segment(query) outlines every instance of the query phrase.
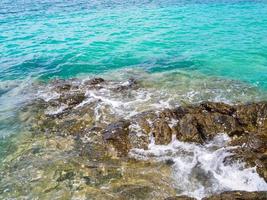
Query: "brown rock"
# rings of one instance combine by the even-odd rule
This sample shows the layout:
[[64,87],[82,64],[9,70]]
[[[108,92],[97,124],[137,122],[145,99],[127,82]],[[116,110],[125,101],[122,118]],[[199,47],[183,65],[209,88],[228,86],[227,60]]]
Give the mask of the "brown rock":
[[127,83],[127,84],[117,86],[114,90],[118,92],[121,92],[125,90],[132,89],[136,89],[138,88],[138,84],[137,80],[136,80],[132,78],[130,78]]
[[253,103],[246,105],[240,105],[236,106],[237,109],[235,113],[235,116],[239,122],[241,124],[249,131],[255,132],[256,131],[261,131],[261,132],[266,134],[267,128],[267,104],[263,102],[259,103]]
[[234,107],[224,103],[212,102],[205,102],[201,104],[202,107],[209,112],[216,112],[222,114],[228,115],[232,115],[235,111],[235,108]]
[[257,167],[257,171],[267,182],[267,139],[266,135],[262,135],[254,133],[247,133],[239,137],[235,138],[231,141],[230,145],[236,146],[240,147],[231,151],[235,154],[225,159],[226,163],[238,160],[244,161],[247,165],[248,167],[252,167],[256,166]]
[[62,94],[58,100],[61,103],[63,103],[71,107],[72,107],[79,104],[80,103],[85,99],[85,93],[68,93],[66,94]]
[[83,83],[86,85],[95,85],[105,82],[105,80],[101,78],[95,78],[88,80]]
[[171,142],[172,138],[172,131],[167,122],[163,120],[157,120],[155,123],[154,121],[152,133],[155,138],[155,143],[158,144],[167,144]]
[[197,200],[194,198],[183,195],[181,196],[169,197],[164,200]]
[[255,192],[237,191],[232,191],[228,192],[224,192],[220,194],[216,195],[213,195],[209,197],[201,199],[204,200],[266,200],[267,198],[267,192]]
[[198,124],[198,120],[197,119],[194,115],[188,114],[186,114],[179,122],[179,124],[177,128],[178,130],[178,132],[176,136],[178,140],[184,141],[197,142],[201,143],[205,140],[205,136],[203,134],[201,128]]
[[165,109],[161,112],[160,112],[159,116],[160,118],[168,120],[173,119],[177,119],[177,115],[176,110],[166,109]]
[[139,114],[135,116],[131,119],[133,126],[134,124],[140,127],[145,134],[149,134],[151,131],[152,126],[151,125],[149,122],[154,122],[157,117],[155,113],[153,112],[146,112]]
[[128,135],[129,137],[129,128],[130,122],[125,120],[122,120],[115,123],[109,125],[103,133],[103,137],[105,141],[106,141],[110,144],[117,150],[118,154],[118,156],[126,156],[131,148],[130,145]]
[[71,81],[72,80],[56,79],[52,81],[51,80],[51,84],[54,90],[60,93],[69,91],[72,87],[73,85]]

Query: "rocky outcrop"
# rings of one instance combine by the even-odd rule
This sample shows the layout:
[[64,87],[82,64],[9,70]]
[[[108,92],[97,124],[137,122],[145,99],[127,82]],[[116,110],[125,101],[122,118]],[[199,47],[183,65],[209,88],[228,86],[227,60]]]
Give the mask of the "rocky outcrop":
[[254,192],[236,191],[231,191],[229,192],[224,192],[220,194],[216,195],[212,195],[211,197],[204,198],[201,200],[266,200],[267,198],[267,192]]
[[126,155],[129,151],[131,147],[130,145],[129,138],[129,128],[130,122],[125,120],[123,120],[109,125],[103,133],[104,140],[113,145],[115,149],[119,149],[121,150],[116,152],[118,152],[118,156]]
[[102,78],[92,78],[94,79],[90,79],[84,82],[84,84],[90,86],[94,86],[105,82],[106,81]]
[[[204,200],[266,200],[267,198],[267,192],[265,191],[255,192],[237,191],[227,191],[229,192],[224,192],[220,194],[216,194],[209,197],[203,198],[201,199]],[[169,197],[164,200],[197,200],[194,198],[183,195],[181,196]]]
[[[216,103],[209,102],[194,106],[185,106],[170,110],[169,108],[158,113],[146,112],[138,115],[129,120],[129,134],[133,131],[142,135],[146,135],[148,137],[150,133],[154,136],[156,144],[167,144],[172,140],[172,136],[175,135],[178,140],[188,142],[204,143],[212,138],[219,133],[226,133],[233,138],[246,136],[253,131],[254,135],[261,135],[262,138],[266,133],[266,126],[267,122],[266,120],[267,114],[266,103],[256,103],[248,105],[250,111],[246,110],[247,105],[232,106],[222,103]],[[132,130],[131,127],[138,127],[140,130]],[[253,117],[246,117],[247,113],[255,116]]]
[[[131,148],[141,148],[146,149],[148,145],[149,137],[153,136],[156,144],[167,144],[171,142],[174,135],[178,140],[188,142],[194,142],[202,144],[210,140],[219,133],[227,133],[232,139],[229,145],[240,146],[233,150],[233,155],[226,158],[225,163],[229,163],[237,159],[245,161],[249,167],[257,166],[257,172],[267,181],[267,108],[267,103],[256,103],[245,105],[239,105],[233,106],[222,103],[217,103],[207,102],[199,105],[191,106],[184,106],[173,109],[167,109],[158,113],[154,112],[147,112],[136,115],[124,123],[123,134],[121,128],[117,127],[117,123],[112,124],[105,129],[103,137],[115,148],[119,156],[126,156]],[[107,139],[109,135],[112,135],[112,139]],[[109,127],[113,127],[112,131]]]
[[197,200],[194,198],[183,195],[181,196],[169,197],[164,200]]
[[138,148],[147,149],[152,136],[156,144],[166,145],[170,143],[173,138],[186,142],[193,142],[203,144],[210,140],[219,133],[227,133],[232,139],[229,145],[238,146],[240,147],[233,150],[233,155],[225,159],[225,163],[231,163],[237,159],[245,161],[248,166],[257,166],[258,173],[267,180],[267,102],[263,102],[235,105],[230,105],[222,103],[210,102],[206,102],[196,105],[186,105],[171,109],[166,109],[159,111],[152,110],[140,113],[136,115],[126,119],[113,113],[109,104],[102,103],[107,99],[101,97],[101,89],[116,94],[127,96],[128,92],[139,87],[137,80],[131,79],[125,82],[117,82],[107,81],[101,78],[96,78],[85,81],[76,79],[64,80],[55,80],[50,83],[49,90],[55,92],[52,99],[44,100],[38,100],[35,102],[36,106],[31,106],[35,122],[33,128],[35,133],[41,133],[59,135],[63,136],[70,135],[80,137],[88,135],[92,132],[93,127],[97,127],[97,135],[102,137],[103,142],[112,153],[119,157],[127,156],[131,148]]
[[[35,188],[40,189],[39,193],[47,194],[58,187],[69,193],[70,199],[72,194],[81,192],[86,195],[80,198],[107,199],[114,195],[114,199],[155,199],[163,199],[169,196],[168,200],[191,200],[195,198],[184,196],[175,196],[178,189],[172,184],[172,169],[171,165],[175,164],[175,160],[171,158],[158,163],[153,161],[153,158],[144,161],[132,156],[128,157],[130,150],[134,148],[147,149],[152,138],[156,144],[166,145],[176,138],[181,141],[204,144],[223,131],[231,137],[231,141],[226,145],[237,146],[231,149],[232,153],[224,161],[225,165],[237,161],[243,161],[250,167],[256,166],[257,171],[267,182],[267,102],[252,103],[244,105],[228,105],[223,103],[205,102],[195,105],[184,105],[176,108],[160,110],[148,110],[132,116],[132,107],[128,108],[127,102],[132,105],[132,97],[141,89],[137,80],[131,79],[125,82],[115,81],[108,81],[101,78],[96,78],[85,81],[77,79],[61,80],[55,80],[44,86],[44,98],[41,97],[22,109],[19,118],[31,128],[29,140],[22,142],[22,149],[17,149],[10,159],[14,165],[8,164],[7,170],[0,173],[3,184],[0,191],[7,191],[6,184],[9,180],[9,176],[13,176],[15,181],[19,176],[23,181],[19,191],[28,191],[27,188]],[[208,197],[204,200],[241,199],[245,200],[252,199],[267,199],[266,192],[254,192],[232,191]],[[192,180],[200,180],[204,187],[212,183],[206,174],[196,166],[191,175]],[[13,189],[17,195],[17,185]],[[43,180],[44,185],[36,183]],[[141,157],[143,150],[137,150],[140,154]],[[122,102],[126,102],[126,106],[121,106]],[[30,168],[28,163],[34,163]],[[185,156],[192,152],[185,152]],[[129,115],[124,113],[130,111]],[[134,112],[139,112],[137,108]]]
[[137,89],[138,87],[138,83],[135,79],[131,78],[129,80],[123,84],[120,84],[114,88],[114,91],[118,92],[122,92],[126,90],[133,89]]

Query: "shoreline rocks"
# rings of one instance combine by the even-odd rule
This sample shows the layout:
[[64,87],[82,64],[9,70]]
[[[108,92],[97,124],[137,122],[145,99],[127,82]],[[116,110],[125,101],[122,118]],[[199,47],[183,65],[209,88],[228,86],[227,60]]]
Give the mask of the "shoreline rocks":
[[[249,167],[257,166],[257,172],[267,181],[267,102],[262,102],[234,105],[216,102],[203,102],[199,104],[180,106],[172,109],[152,110],[139,113],[129,118],[124,118],[116,116],[104,106],[101,114],[96,115],[96,110],[102,102],[102,98],[94,99],[89,99],[94,97],[88,96],[83,88],[87,88],[87,91],[97,91],[103,88],[108,89],[113,92],[122,93],[129,90],[133,90],[139,87],[138,82],[134,79],[130,79],[124,83],[107,81],[101,78],[95,78],[84,82],[79,82],[79,80],[57,80],[51,83],[50,87],[57,92],[58,96],[46,102],[42,101],[37,102],[37,107],[42,108],[37,111],[36,119],[33,124],[37,126],[36,132],[60,135],[64,136],[69,135],[79,136],[89,134],[93,127],[98,127],[98,135],[102,135],[103,143],[113,152],[113,156],[122,157],[126,157],[132,148],[136,148],[147,149],[150,141],[151,136],[154,137],[155,144],[166,145],[170,143],[175,136],[177,140],[185,142],[191,142],[204,144],[215,137],[218,133],[226,133],[231,139],[230,146],[240,146],[233,151],[234,155],[226,159],[224,163],[230,163],[235,160],[240,160],[246,162]],[[56,109],[56,111],[46,114],[46,110],[52,109]],[[88,102],[83,104],[84,100]],[[61,112],[57,112],[58,108]]]
[[[156,110],[149,110],[144,112],[140,112],[130,117],[126,117],[118,116],[110,111],[108,106],[104,105],[101,115],[97,112],[100,104],[102,106],[103,98],[88,95],[88,91],[98,91],[102,89],[114,92],[120,94],[128,91],[137,89],[139,86],[137,81],[133,79],[124,84],[114,84],[100,78],[95,78],[82,83],[77,80],[73,81],[56,81],[52,87],[59,95],[54,98],[46,101],[42,100],[38,100],[30,105],[32,110],[32,116],[27,118],[27,122],[31,120],[34,134],[55,135],[64,138],[68,136],[73,136],[76,144],[72,146],[80,156],[95,159],[105,159],[109,156],[116,157],[116,159],[127,160],[128,154],[132,148],[147,149],[151,138],[153,137],[156,144],[163,145],[167,145],[175,138],[180,141],[197,143],[201,145],[213,139],[218,133],[226,133],[231,139],[228,145],[239,147],[232,150],[232,155],[225,159],[225,164],[230,164],[235,161],[244,161],[248,167],[256,167],[257,172],[267,181],[267,102],[262,102],[234,105],[229,105],[224,103],[212,102],[204,102],[194,105],[185,105],[170,109]],[[261,199],[267,192],[255,192],[250,193],[249,192],[230,192],[206,198],[204,200],[231,199]],[[167,200],[176,199],[194,199],[189,197],[172,197]],[[87,92],[78,89],[79,87],[88,89]],[[133,191],[139,191],[139,187],[133,187]],[[51,110],[54,112],[46,112]]]
[[[258,172],[267,182],[267,103],[253,103],[246,105],[231,106],[226,104],[207,102],[199,105],[175,108],[171,110],[170,109],[164,110],[157,114],[153,114],[149,112],[144,113],[134,117],[128,121],[123,125],[124,129],[123,140],[120,136],[120,129],[116,130],[116,122],[108,126],[113,128],[111,131],[109,128],[102,132],[105,140],[109,134],[113,133],[113,140],[109,140],[110,144],[117,150],[119,156],[126,156],[131,148],[140,148],[147,149],[149,138],[152,134],[155,140],[155,144],[165,145],[171,142],[173,135],[179,140],[186,142],[193,142],[203,144],[209,141],[219,133],[227,133],[231,138],[230,146],[240,146],[233,150],[234,155],[226,159],[226,163],[232,160],[240,160],[246,162],[249,168],[256,166]],[[141,137],[128,137],[131,135],[136,135],[138,131]],[[138,138],[142,138],[137,142],[133,142]],[[251,115],[251,117],[246,117],[246,115]],[[115,135],[119,136],[116,139]]]
[[[267,198],[267,191],[252,192],[240,191],[227,191],[229,192],[225,192],[218,194],[213,195],[209,197],[202,198],[202,200],[266,200]],[[171,197],[166,198],[165,200],[196,200],[196,198],[189,197],[184,195],[181,196]]]

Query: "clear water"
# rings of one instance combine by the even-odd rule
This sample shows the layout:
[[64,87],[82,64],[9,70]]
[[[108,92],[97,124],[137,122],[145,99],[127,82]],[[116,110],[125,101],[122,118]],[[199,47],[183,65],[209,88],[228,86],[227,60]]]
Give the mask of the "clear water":
[[267,37],[267,1],[209,0],[200,1],[194,0],[185,1],[181,0],[131,1],[54,1],[10,1],[2,0],[0,4],[0,49],[1,55],[0,66],[0,80],[24,79],[31,76],[39,76],[43,78],[62,77],[72,77],[82,73],[100,73],[104,71],[127,67],[141,67],[150,72],[166,71],[176,69],[181,69],[200,72],[208,76],[220,76],[231,79],[245,81],[263,88],[267,89]]
[[[141,81],[144,88],[135,98],[126,104],[116,97],[107,96],[108,100],[113,98],[123,105],[113,107],[123,113],[129,113],[146,110],[143,108],[167,107],[184,102],[193,103],[205,100],[222,101],[230,103],[267,100],[267,0],[136,0],[92,1],[78,0],[74,1],[52,0],[39,0],[35,1],[25,0],[1,0],[0,5],[0,151],[0,162],[10,150],[9,143],[13,140],[7,137],[20,133],[24,124],[20,123],[18,113],[23,105],[35,97],[38,90],[36,83],[57,78],[70,78],[74,77],[85,78],[95,76],[124,81],[129,77],[133,77]],[[145,106],[140,99],[150,97]]]
[[[176,73],[177,71],[187,74],[195,85],[202,81],[211,78],[210,84],[213,84],[213,78],[225,80],[236,81],[255,88],[254,98],[243,90],[248,102],[262,95],[259,99],[264,100],[266,96],[267,86],[267,6],[266,0],[254,1],[224,0],[186,0],[124,1],[120,0],[110,1],[49,1],[19,1],[1,0],[0,5],[0,94],[1,116],[0,129],[5,126],[2,122],[7,120],[10,125],[13,109],[25,99],[25,94],[18,96],[22,88],[28,84],[40,79],[45,80],[57,77],[64,78],[99,75],[119,69],[129,68],[141,70],[152,75],[150,80],[154,78],[166,88],[181,84],[185,87],[192,87],[184,80],[180,80]],[[222,88],[226,90],[229,85],[221,87],[215,80],[214,85],[214,91]],[[166,76],[156,77],[152,73],[160,74],[167,71],[167,82]],[[231,96],[236,96],[235,91]],[[173,78],[168,78],[173,74]],[[194,93],[196,88],[192,88]]]

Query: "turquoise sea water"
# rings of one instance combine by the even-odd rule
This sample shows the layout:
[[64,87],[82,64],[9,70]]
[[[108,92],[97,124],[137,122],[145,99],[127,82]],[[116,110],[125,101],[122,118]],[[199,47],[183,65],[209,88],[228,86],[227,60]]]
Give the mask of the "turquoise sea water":
[[177,69],[200,72],[208,76],[219,76],[231,79],[245,81],[267,90],[267,1],[210,0],[197,1],[187,0],[125,1],[16,1],[3,0],[0,4],[0,80],[25,79],[34,76],[42,78],[65,77],[72,77],[82,73],[89,73],[94,74],[123,67],[140,67],[150,72],[159,72]]
[[[207,0],[184,0],[124,1],[120,0],[110,1],[49,1],[19,1],[1,0],[0,5],[0,135],[9,135],[19,128],[16,112],[22,103],[30,98],[25,91],[21,92],[29,84],[37,80],[46,80],[56,78],[67,78],[91,75],[100,75],[111,72],[116,74],[115,70],[127,68],[127,69],[140,70],[148,74],[155,85],[160,83],[163,87],[168,88],[179,85],[197,92],[203,88],[195,88],[202,80],[212,78],[221,79],[220,85],[223,80],[241,82],[258,91],[250,95],[245,91],[240,91],[245,96],[249,96],[248,100],[253,100],[252,96],[264,95],[259,100],[266,98],[267,83],[267,1]],[[229,84],[221,86],[214,82],[214,91],[228,89]],[[189,77],[184,79],[184,76],[176,76],[177,70]],[[159,74],[170,73],[166,77]],[[233,86],[237,91],[239,86]],[[231,96],[235,96],[235,90]],[[154,78],[153,74],[157,74]]]
[[[45,83],[56,78],[66,79],[76,77],[84,79],[89,77],[100,76],[106,79],[125,81],[131,76],[141,81],[143,88],[137,91],[136,95],[124,105],[126,100],[122,98],[118,100],[117,96],[104,96],[107,100],[112,99],[117,110],[123,113],[129,113],[137,110],[143,112],[146,108],[165,107],[172,105],[179,105],[180,102],[193,103],[204,101],[221,101],[232,103],[267,100],[267,0],[110,0],[94,0],[90,1],[82,0],[65,1],[61,0],[0,0],[0,166],[7,155],[13,153],[17,156],[26,149],[29,138],[22,145],[16,136],[23,135],[25,129],[20,112],[24,105],[30,102],[40,92],[39,83]],[[9,182],[0,181],[0,197],[2,188],[9,187]],[[48,97],[53,92],[43,86]],[[30,160],[25,166],[32,166]]]
[[[209,78],[213,77],[243,82],[260,90],[259,94],[266,93],[267,86],[267,1],[211,0],[191,0],[119,1],[49,1],[19,1],[1,0],[0,5],[0,93],[1,119],[0,128],[17,126],[11,111],[15,105],[23,101],[21,96],[16,97],[22,86],[37,79],[45,80],[57,77],[68,78],[83,75],[94,75],[125,68],[136,69],[141,69],[150,74],[168,72],[179,70],[190,75],[193,81],[196,74]],[[179,82],[179,77],[174,77],[172,82]]]
[[[0,129],[1,135],[8,135],[18,128],[16,112],[20,104],[28,99],[25,91],[20,91],[28,84],[38,80],[46,80],[56,78],[67,78],[90,75],[98,75],[120,69],[137,69],[149,74],[156,84],[166,82],[166,78],[153,78],[153,74],[175,73],[168,82],[172,82],[171,87],[175,84],[198,90],[193,86],[203,79],[216,78],[223,80],[236,81],[258,90],[254,95],[255,96],[267,93],[267,1],[208,0],[198,1],[189,0],[121,1],[30,1],[17,1],[3,0],[0,4],[0,94],[1,116]],[[175,74],[177,70],[190,76],[192,84]],[[220,88],[215,81],[214,90]],[[222,86],[226,90],[228,86]],[[244,97],[248,94],[244,92]]]

